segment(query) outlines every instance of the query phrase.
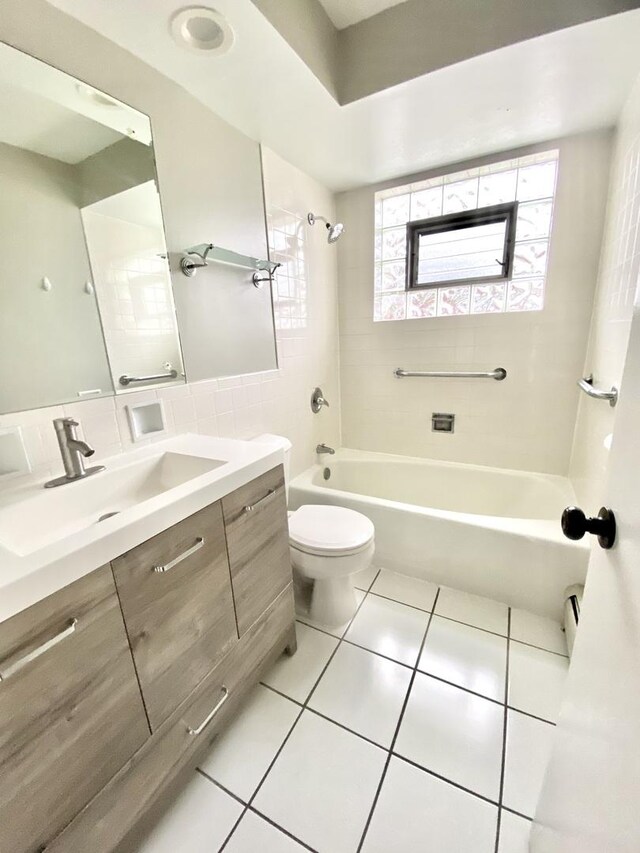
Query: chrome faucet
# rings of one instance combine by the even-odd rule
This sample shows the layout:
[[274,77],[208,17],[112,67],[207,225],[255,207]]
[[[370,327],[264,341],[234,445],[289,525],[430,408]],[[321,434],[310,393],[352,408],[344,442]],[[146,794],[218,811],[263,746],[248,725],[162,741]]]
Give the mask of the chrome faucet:
[[320,455],[323,454],[328,454],[333,455],[335,454],[335,450],[323,443],[317,445],[316,449],[316,453]]
[[95,451],[88,443],[78,438],[76,431],[79,423],[71,417],[54,419],[53,423],[56,433],[65,471],[65,475],[46,482],[45,488],[55,487],[79,480],[104,470],[104,466],[100,465],[85,469],[84,458],[92,456]]

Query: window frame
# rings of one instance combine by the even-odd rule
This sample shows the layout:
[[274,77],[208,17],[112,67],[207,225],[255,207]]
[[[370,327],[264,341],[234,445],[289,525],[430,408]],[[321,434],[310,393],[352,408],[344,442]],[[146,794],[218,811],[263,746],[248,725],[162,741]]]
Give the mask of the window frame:
[[[416,221],[407,221],[406,252],[406,277],[405,292],[418,291],[467,284],[478,284],[509,281],[512,276],[515,251],[517,216],[519,201],[515,201],[447,214]],[[425,235],[460,230],[503,221],[506,223],[503,251],[502,272],[497,275],[449,279],[421,284],[417,283],[419,263],[419,247],[420,237]]]

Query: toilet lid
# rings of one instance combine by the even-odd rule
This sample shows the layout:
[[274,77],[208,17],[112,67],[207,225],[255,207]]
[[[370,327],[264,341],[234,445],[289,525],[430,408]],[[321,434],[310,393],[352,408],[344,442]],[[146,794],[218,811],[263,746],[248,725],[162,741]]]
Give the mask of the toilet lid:
[[360,513],[343,507],[324,505],[304,505],[294,512],[289,521],[290,544],[295,548],[313,554],[329,554],[336,556],[361,551],[371,543],[374,537],[374,525],[367,517]]

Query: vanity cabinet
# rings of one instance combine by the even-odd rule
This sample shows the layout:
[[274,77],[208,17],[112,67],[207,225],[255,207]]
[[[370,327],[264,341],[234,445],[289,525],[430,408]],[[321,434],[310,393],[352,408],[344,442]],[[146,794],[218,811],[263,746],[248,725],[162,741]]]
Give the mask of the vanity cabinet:
[[261,676],[284,650],[293,653],[296,646],[292,581],[282,465],[277,467],[222,499],[202,509],[0,625],[0,853],[124,853],[135,850],[146,823],[156,817]]
[[278,594],[291,580],[291,565],[289,548],[284,473],[283,468],[280,465],[224,498],[222,502],[238,629],[241,637],[273,600],[274,594]]
[[221,505],[218,501],[140,545],[111,563],[139,680],[152,730],[156,729],[194,689],[238,639],[231,586]]
[[149,731],[111,570],[107,565],[0,624],[0,850],[4,853],[34,853],[44,848],[147,740]]

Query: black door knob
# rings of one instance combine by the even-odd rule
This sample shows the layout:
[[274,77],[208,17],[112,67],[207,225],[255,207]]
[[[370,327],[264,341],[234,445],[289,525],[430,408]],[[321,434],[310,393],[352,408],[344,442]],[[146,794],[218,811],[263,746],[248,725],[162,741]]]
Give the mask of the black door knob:
[[597,517],[587,518],[582,510],[578,507],[570,506],[563,511],[561,522],[563,532],[566,537],[573,540],[581,540],[586,533],[597,535],[600,546],[605,549],[611,549],[615,543],[616,533],[616,525],[614,513],[609,509],[604,507],[600,509]]

